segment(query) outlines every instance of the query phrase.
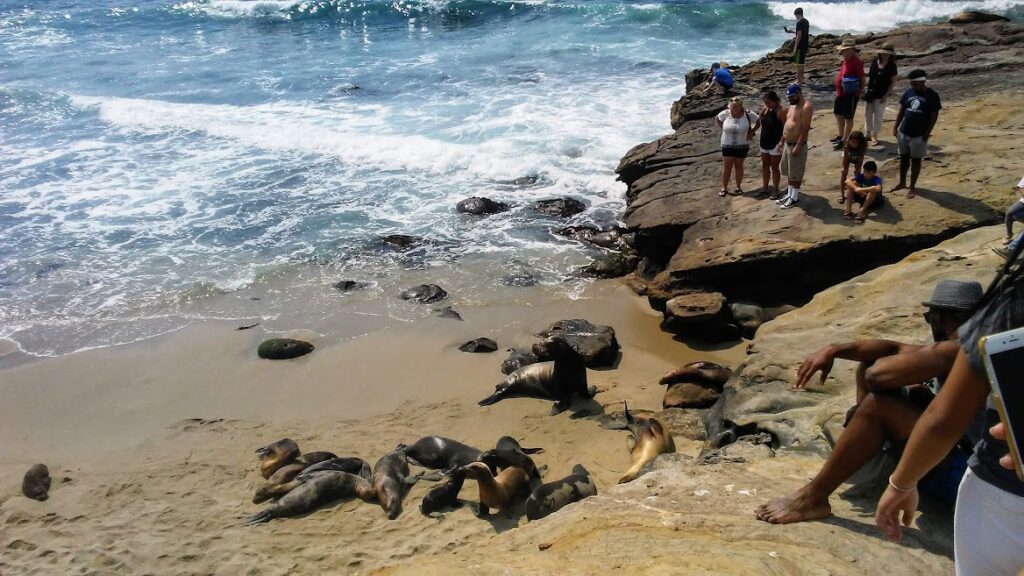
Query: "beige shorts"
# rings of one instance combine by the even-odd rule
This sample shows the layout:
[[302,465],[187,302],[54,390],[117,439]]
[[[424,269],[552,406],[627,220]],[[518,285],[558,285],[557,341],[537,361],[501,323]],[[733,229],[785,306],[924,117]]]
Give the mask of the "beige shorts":
[[780,165],[781,174],[786,176],[790,181],[802,181],[805,171],[808,152],[806,146],[801,146],[800,154],[794,157],[792,154],[792,148],[793,144],[786,142],[784,148],[782,158]]

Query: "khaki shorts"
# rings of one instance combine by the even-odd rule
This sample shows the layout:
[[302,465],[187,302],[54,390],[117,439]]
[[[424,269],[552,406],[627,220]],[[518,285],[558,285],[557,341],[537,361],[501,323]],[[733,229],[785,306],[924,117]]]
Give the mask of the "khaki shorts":
[[794,157],[792,154],[792,143],[785,143],[781,162],[780,164],[781,174],[787,176],[788,180],[795,181],[802,181],[805,171],[808,152],[806,145],[802,146],[799,155]]
[[927,143],[922,136],[914,137],[905,136],[902,132],[898,132],[897,136],[898,140],[898,149],[901,156],[909,156],[915,159],[921,159],[925,157],[927,153]]

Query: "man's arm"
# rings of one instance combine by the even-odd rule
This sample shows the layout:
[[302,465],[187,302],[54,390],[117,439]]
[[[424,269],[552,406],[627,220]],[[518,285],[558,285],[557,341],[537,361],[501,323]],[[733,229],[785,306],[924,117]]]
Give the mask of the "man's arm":
[[795,388],[804,388],[815,372],[821,372],[820,382],[823,383],[829,374],[836,358],[869,363],[875,362],[886,357],[912,352],[924,347],[917,345],[906,344],[890,340],[876,339],[870,339],[828,345],[822,348],[807,358],[801,365],[797,373],[797,379],[793,386]]
[[895,138],[898,134],[898,130],[904,116],[905,110],[904,106],[901,106],[894,123],[893,134]]
[[879,359],[865,371],[865,383],[870,391],[888,390],[923,382],[932,378],[948,375],[960,349],[957,341],[949,340],[890,356]]
[[927,129],[924,135],[924,140],[928,141],[935,125],[939,114],[939,110],[935,110],[930,116],[929,124]]

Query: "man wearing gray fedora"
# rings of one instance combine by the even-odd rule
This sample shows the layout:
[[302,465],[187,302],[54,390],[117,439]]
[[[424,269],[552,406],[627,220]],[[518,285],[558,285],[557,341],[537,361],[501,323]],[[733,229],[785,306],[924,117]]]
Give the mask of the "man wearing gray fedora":
[[931,328],[934,344],[917,345],[879,339],[866,339],[826,346],[808,357],[799,368],[794,388],[804,388],[815,373],[820,372],[820,380],[823,384],[837,358],[859,362],[856,374],[856,404],[831,454],[818,474],[806,485],[793,494],[775,499],[757,508],[754,513],[762,521],[779,524],[821,519],[831,515],[829,496],[844,482],[880,452],[887,441],[894,444],[906,441],[917,421],[951,369],[959,349],[957,329],[969,316],[983,295],[981,283],[946,279],[937,284],[930,299],[922,304],[926,307],[924,318]]

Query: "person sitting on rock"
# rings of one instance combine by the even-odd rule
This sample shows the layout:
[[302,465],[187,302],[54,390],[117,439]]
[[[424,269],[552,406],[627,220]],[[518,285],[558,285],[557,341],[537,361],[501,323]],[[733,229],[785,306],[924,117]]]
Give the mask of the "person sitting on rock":
[[[863,171],[847,179],[845,183],[845,210],[843,214],[844,219],[853,219],[854,223],[860,224],[865,221],[869,212],[880,208],[884,205],[883,188],[883,182],[881,177],[877,175],[877,164],[873,161],[868,161],[863,164]],[[855,201],[862,207],[855,216],[852,212],[852,205]]]
[[939,388],[950,371],[959,350],[958,329],[981,299],[983,292],[980,283],[945,279],[937,284],[930,299],[922,304],[928,308],[923,317],[931,329],[935,343],[930,345],[916,345],[881,339],[868,339],[826,346],[808,357],[799,367],[794,389],[804,388],[815,373],[821,372],[820,380],[823,384],[837,358],[856,361],[856,404],[843,432],[821,470],[809,483],[792,494],[768,502],[755,509],[756,518],[766,522],[780,524],[821,519],[831,515],[829,497],[841,484],[882,451],[885,442],[897,443],[906,441],[919,417],[935,393],[922,382],[933,380]]
[[719,94],[724,95],[733,87],[734,83],[733,77],[729,71],[716,62],[711,65],[711,74],[707,80],[698,91],[698,94],[705,95],[712,90],[717,88]]
[[841,164],[840,193],[839,204],[846,204],[846,185],[851,166],[853,167],[854,176],[861,173],[867,149],[867,139],[862,131],[854,130],[850,135],[843,148]]
[[1024,232],[1020,233],[1013,239],[1012,233],[1013,221],[1019,221],[1024,222],[1024,177],[1022,177],[1015,189],[1018,199],[1006,210],[1005,219],[1006,235],[1004,244],[1006,244],[1005,248],[999,247],[992,249],[1003,258],[1009,258],[1020,243],[1024,237]]

